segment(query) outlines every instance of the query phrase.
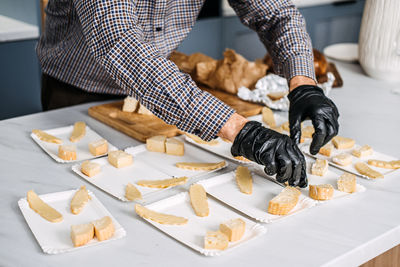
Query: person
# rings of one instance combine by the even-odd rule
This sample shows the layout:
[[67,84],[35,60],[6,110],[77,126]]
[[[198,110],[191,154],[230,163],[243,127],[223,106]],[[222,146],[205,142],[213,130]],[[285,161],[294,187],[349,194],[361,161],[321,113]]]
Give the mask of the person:
[[307,187],[307,178],[304,157],[297,146],[301,135],[301,122],[307,118],[311,119],[315,129],[310,151],[313,155],[338,132],[338,111],[334,103],[316,86],[311,42],[305,28],[305,21],[290,0],[229,0],[231,5],[243,24],[256,31],[273,59],[275,71],[287,78],[290,89],[288,97],[290,101],[289,118],[291,138],[264,127],[260,123],[248,120],[238,114],[231,108],[208,93],[199,89],[188,74],[180,72],[176,65],[168,59],[168,55],[175,50],[190,31],[205,0],[152,0],[144,1],[122,0],[50,0],[46,9],[45,30],[38,43],[37,52],[42,69],[42,101],[44,110],[85,102],[129,95],[134,97],[157,116],[169,124],[176,125],[180,130],[194,134],[207,141],[220,136],[233,142],[231,151],[234,156],[240,155],[265,166],[265,172],[269,175],[275,175],[278,182],[287,182],[293,186]]

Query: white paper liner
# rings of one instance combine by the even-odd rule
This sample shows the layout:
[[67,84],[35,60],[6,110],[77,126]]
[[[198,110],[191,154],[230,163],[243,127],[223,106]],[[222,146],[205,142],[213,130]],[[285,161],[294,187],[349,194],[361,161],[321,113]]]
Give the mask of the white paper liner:
[[[288,85],[286,79],[274,74],[269,74],[259,79],[255,86],[255,89],[251,90],[245,87],[239,87],[237,95],[238,97],[244,100],[253,102],[262,103],[267,106],[273,109],[285,111],[289,111],[289,101],[286,95],[278,100],[273,100],[269,98],[268,94],[278,92],[288,92]],[[328,95],[333,85],[335,78],[332,73],[327,72],[328,81],[322,84],[319,84],[319,87],[324,91],[325,95]]]
[[[40,198],[63,215],[63,222],[53,223],[49,222],[42,217],[30,208],[26,198],[21,198],[18,202],[19,207],[28,225],[44,253],[49,254],[58,254],[77,250],[97,245],[105,244],[111,241],[119,239],[126,235],[126,231],[102,204],[91,191],[88,191],[91,198],[82,211],[82,212],[77,215],[72,214],[70,210],[70,201],[77,190],[70,190],[61,192],[39,195]],[[87,223],[100,219],[105,216],[110,216],[113,222],[115,229],[115,233],[110,239],[100,242],[95,238],[85,245],[78,247],[74,247],[70,235],[70,229],[72,225]]]
[[109,163],[107,158],[101,158],[91,161],[101,165],[101,172],[93,177],[89,177],[82,173],[80,164],[73,165],[72,170],[81,177],[90,183],[122,201],[130,201],[125,198],[125,190],[128,183],[134,184],[141,193],[144,200],[154,195],[168,190],[175,187],[162,189],[160,188],[151,188],[137,185],[136,182],[140,180],[154,180],[167,179],[175,177],[187,176],[190,180],[225,168],[229,165],[227,161],[225,166],[211,171],[196,171],[180,169],[175,166],[176,162],[190,161],[199,162],[216,162],[224,160],[209,154],[196,147],[189,145],[185,146],[185,156],[173,156],[162,153],[154,152],[148,152],[144,144],[138,146],[125,149],[125,151],[133,156],[133,164],[129,166],[117,169]]
[[[33,133],[30,134],[32,138],[47,154],[57,162],[62,163],[68,163],[75,162],[92,159],[104,156],[105,155],[94,156],[90,153],[88,145],[91,142],[96,141],[103,138],[88,126],[86,126],[86,133],[84,137],[78,142],[74,143],[69,140],[71,134],[73,130],[73,125],[59,128],[45,130],[43,131],[47,133],[61,139],[63,141],[62,145],[73,145],[76,147],[77,159],[69,161],[64,160],[58,157],[58,149],[60,144],[56,144],[42,141]],[[108,152],[113,151],[118,149],[108,142]]]
[[[267,229],[263,226],[254,222],[226,207],[217,201],[211,198],[208,198],[210,213],[208,217],[200,217],[196,216],[191,206],[189,195],[186,191],[170,197],[145,206],[148,208],[155,211],[168,214],[184,217],[188,219],[188,223],[184,225],[165,225],[146,219],[145,220],[166,234],[196,251],[206,256],[218,256],[229,252],[245,244],[249,241],[266,233]],[[215,231],[219,229],[219,224],[235,218],[240,218],[246,222],[246,230],[242,239],[236,242],[230,242],[228,248],[222,251],[216,250],[205,250],[203,243],[207,231]]]
[[279,186],[256,174],[252,173],[253,179],[253,191],[251,195],[245,194],[240,191],[236,183],[235,172],[229,172],[216,177],[198,182],[199,184],[203,185],[207,193],[218,199],[228,205],[256,220],[265,223],[272,223],[306,210],[316,205],[316,201],[311,199],[304,193],[300,196],[298,204],[287,215],[281,216],[267,213],[269,200],[270,200],[282,191],[283,187]]
[[[381,173],[386,177],[387,175],[391,174],[397,170],[389,169],[375,167],[367,164],[369,159],[375,159],[387,161],[398,160],[391,156],[378,152],[374,150],[372,155],[360,158],[356,157],[351,154],[352,150],[362,147],[356,144],[353,148],[349,149],[338,149],[334,148],[330,158],[320,154],[312,155],[309,151],[310,144],[305,144],[301,146],[301,151],[307,155],[313,158],[323,159],[327,159],[329,164],[330,165],[342,170],[356,175],[363,178],[370,180],[382,180],[380,179],[371,179],[370,177],[360,174],[354,167],[355,163],[359,162],[363,162],[373,169]],[[342,153],[346,153],[351,155],[352,159],[352,163],[347,166],[342,166],[335,163],[332,160],[333,157]]]

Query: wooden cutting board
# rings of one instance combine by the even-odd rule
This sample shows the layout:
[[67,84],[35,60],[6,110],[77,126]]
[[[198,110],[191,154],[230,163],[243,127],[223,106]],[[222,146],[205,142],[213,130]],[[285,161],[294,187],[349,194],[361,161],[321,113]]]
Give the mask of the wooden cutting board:
[[[183,133],[172,125],[167,124],[155,116],[123,112],[122,109],[123,101],[119,101],[111,103],[90,107],[88,111],[90,116],[140,141],[144,142],[148,138],[157,135],[165,135],[168,137],[172,137]],[[240,114],[246,117],[256,115],[261,112],[262,106],[260,105],[240,100],[237,96],[215,90],[202,87],[202,89],[209,92],[236,110]]]

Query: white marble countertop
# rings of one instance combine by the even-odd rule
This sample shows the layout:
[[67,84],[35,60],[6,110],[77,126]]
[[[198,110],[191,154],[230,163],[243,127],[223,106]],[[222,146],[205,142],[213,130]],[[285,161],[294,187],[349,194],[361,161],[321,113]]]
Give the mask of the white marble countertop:
[[39,26],[33,25],[14,19],[1,15],[0,16],[0,42],[21,41],[19,40],[37,39],[39,36]]
[[[83,119],[92,128],[119,148],[123,148],[137,144],[138,142],[89,117],[86,110],[93,104],[86,104],[68,108],[0,121],[0,188],[2,204],[0,206],[0,266],[77,266],[221,266],[257,266],[261,265],[276,266],[356,266],[376,256],[400,243],[400,174],[387,177],[381,181],[370,181],[359,179],[360,183],[367,187],[367,192],[345,199],[340,199],[317,207],[282,221],[269,225],[267,234],[231,253],[220,257],[208,258],[200,255],[170,238],[134,215],[133,203],[122,203],[82,180],[72,173],[69,164],[59,164],[55,162],[38,147],[28,135],[33,128],[46,129],[68,125]],[[99,246],[80,250],[76,252],[50,256],[43,253],[26,223],[17,205],[17,201],[33,188],[39,193],[57,192],[76,188],[83,184],[86,185],[99,199],[128,232],[126,238]],[[344,87],[333,90],[331,96],[338,106],[341,114],[340,121],[340,134],[355,138],[360,144],[369,144],[378,151],[400,158],[400,95],[391,93],[393,85],[366,77],[358,65],[338,63],[337,67],[344,80]]]

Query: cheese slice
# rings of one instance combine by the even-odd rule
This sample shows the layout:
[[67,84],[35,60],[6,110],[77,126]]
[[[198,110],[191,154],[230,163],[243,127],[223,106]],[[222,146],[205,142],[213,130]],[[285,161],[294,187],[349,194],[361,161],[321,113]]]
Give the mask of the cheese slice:
[[182,225],[187,224],[188,220],[188,219],[181,217],[156,212],[136,203],[135,208],[135,210],[138,215],[143,218],[151,220],[161,224],[172,225]]
[[74,145],[60,145],[58,149],[58,154],[59,158],[60,158],[67,161],[75,160],[77,159],[76,148]]
[[165,153],[166,149],[165,148],[166,136],[164,135],[157,135],[159,136],[154,136],[146,139],[146,147],[148,151]]
[[84,161],[81,165],[81,172],[86,175],[90,177],[92,177],[100,173],[101,172],[101,168],[100,164],[94,162],[88,161]]
[[189,192],[191,205],[197,216],[201,217],[205,217],[209,215],[209,207],[208,205],[206,192],[203,186],[199,184],[195,184],[190,186]]
[[365,145],[361,147],[352,151],[352,155],[357,157],[360,158],[372,155],[373,154],[373,150],[369,145]]
[[79,190],[75,193],[71,201],[70,205],[70,209],[73,214],[78,214],[82,211],[84,207],[91,198],[85,186],[81,186]]
[[117,168],[120,168],[132,165],[133,161],[133,159],[132,155],[120,150],[116,150],[118,151],[112,151],[108,153],[108,160],[110,164]]
[[332,152],[334,148],[334,147],[331,143],[327,143],[327,144],[320,148],[319,152],[320,154],[325,156],[330,157]]
[[266,124],[271,128],[272,127],[276,127],[276,122],[275,120],[273,111],[267,107],[263,107],[262,110],[262,121]]
[[220,162],[212,163],[207,163],[187,162],[180,162],[176,163],[176,167],[183,169],[193,170],[198,171],[208,171],[218,169],[224,167],[226,164],[225,160]]
[[245,162],[250,162],[252,161],[242,156],[235,156],[234,158],[237,160]]
[[93,239],[94,235],[94,229],[93,224],[89,223],[88,224],[84,224],[74,225],[71,226],[71,234],[70,232],[71,237],[74,247],[78,247],[86,244]]
[[328,169],[328,161],[323,159],[316,159],[316,160],[312,165],[311,170],[311,174],[319,176],[323,176],[327,173]]
[[98,220],[92,222],[97,240],[102,241],[109,239],[114,235],[115,230],[114,225],[111,218],[108,216],[106,216]]
[[313,135],[315,131],[313,126],[309,125],[307,127],[306,125],[303,129],[302,127],[302,137],[305,138],[312,138],[312,134]]
[[37,129],[33,129],[35,130],[32,130],[32,133],[36,135],[41,141],[58,144],[62,144],[62,140],[41,130]]
[[30,208],[40,215],[40,216],[48,221],[53,223],[57,222],[61,222],[63,220],[63,216],[56,210],[47,204],[32,190],[31,190],[27,192],[27,200],[29,204]]
[[366,164],[362,162],[357,162],[354,166],[357,171],[361,174],[373,179],[382,178],[384,178],[383,174],[371,168]]
[[185,155],[184,154],[184,143],[174,138],[171,138],[167,140],[165,144],[166,153],[170,155],[181,156]]
[[135,112],[139,104],[139,103],[135,98],[128,96],[124,99],[124,103],[122,109],[123,112]]
[[86,132],[86,123],[81,121],[77,122],[74,125],[72,133],[70,137],[70,141],[73,142],[77,142],[83,138],[85,136]]
[[147,115],[153,115],[153,113],[144,106],[145,105],[140,104],[138,112],[138,114]]
[[372,159],[368,160],[368,162],[369,165],[381,168],[392,169],[399,169],[400,167],[400,160],[388,161],[379,160],[375,159]]
[[350,193],[354,193],[356,190],[356,176],[352,174],[348,173],[343,173],[339,178],[337,182],[338,190],[343,192]]
[[133,184],[129,183],[128,183],[126,187],[125,194],[125,198],[131,201],[138,200],[138,199],[142,199],[142,195],[141,193]]
[[287,186],[282,190],[279,194],[269,201],[268,209],[268,213],[276,215],[285,215],[289,213],[297,204],[298,203],[301,192],[297,189],[293,187]]
[[245,194],[252,194],[253,185],[253,181],[251,173],[247,167],[242,166],[238,166],[236,170],[236,181],[240,191]]
[[152,188],[166,188],[175,186],[179,185],[184,184],[188,181],[188,177],[181,177],[177,178],[173,178],[161,180],[141,180],[137,181],[137,184],[141,186]]
[[205,237],[204,240],[204,247],[205,249],[216,250],[224,250],[228,247],[229,243],[229,239],[228,238],[225,234],[220,231],[211,231],[207,232]]
[[[205,141],[199,137],[195,135],[187,133],[185,133],[185,135],[192,139],[194,141],[199,144],[203,144],[206,145],[215,146],[219,144],[219,141],[216,139],[214,139],[210,141]],[[230,140],[226,141],[229,142],[229,141]]]
[[334,144],[335,148],[340,149],[348,149],[352,148],[355,144],[355,140],[352,140],[354,139],[338,136],[337,136],[332,139],[332,143]]
[[243,236],[245,232],[245,222],[240,218],[236,218],[238,219],[232,219],[224,223],[220,224],[220,231],[225,234],[228,238],[230,242],[235,242],[240,240]]
[[332,185],[330,184],[322,184],[320,185],[309,185],[309,195],[312,199],[319,200],[328,200],[332,198],[333,197],[334,189]]
[[102,155],[107,154],[108,150],[108,144],[107,140],[103,139],[99,139],[101,140],[94,141],[89,143],[88,145],[90,153],[94,156],[98,156]]
[[342,166],[346,166],[351,164],[352,163],[352,159],[351,155],[346,153],[342,153],[342,154],[337,155],[332,158],[332,161],[337,164]]

